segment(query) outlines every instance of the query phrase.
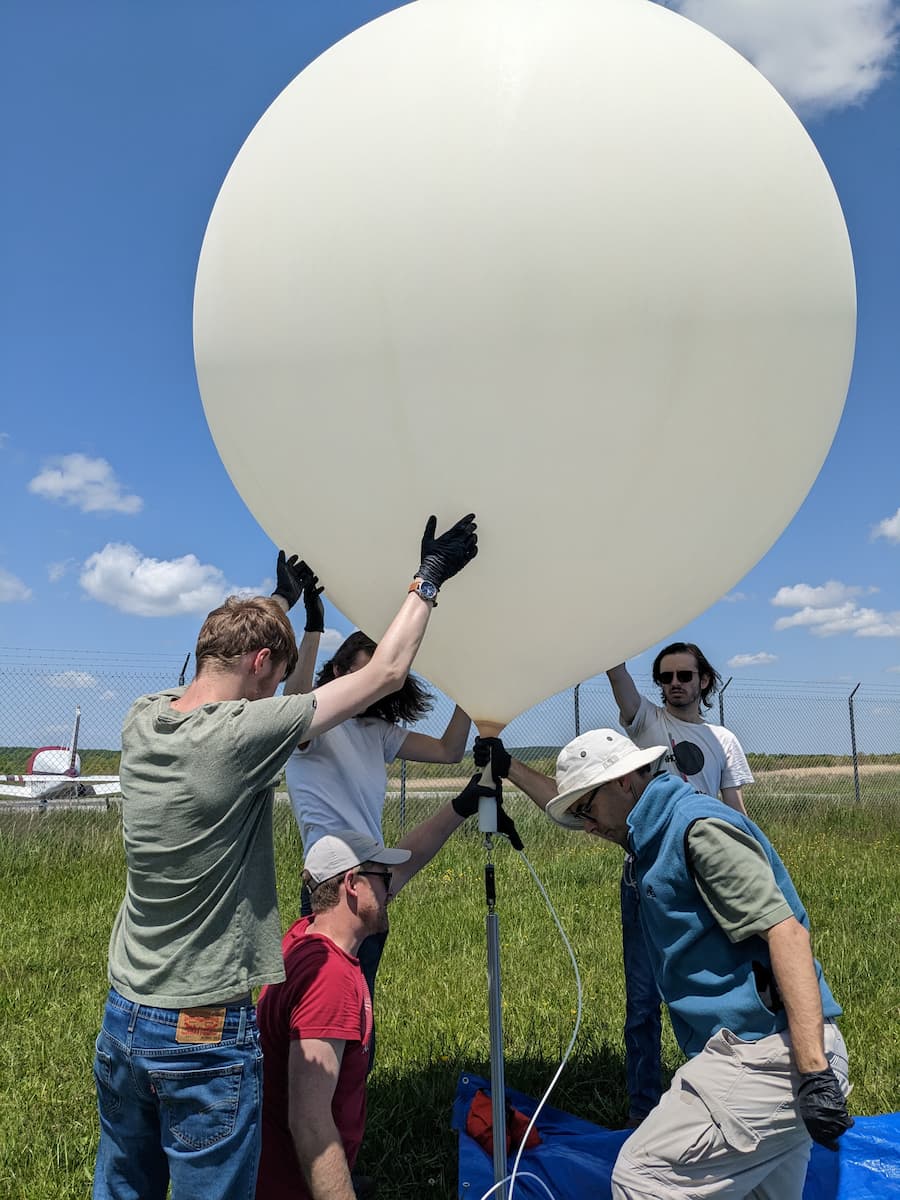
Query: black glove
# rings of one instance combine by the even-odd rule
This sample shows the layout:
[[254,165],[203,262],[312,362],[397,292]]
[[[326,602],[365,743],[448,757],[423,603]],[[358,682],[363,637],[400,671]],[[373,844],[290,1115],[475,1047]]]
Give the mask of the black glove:
[[474,815],[478,812],[480,799],[484,797],[493,797],[497,794],[494,788],[485,787],[480,784],[481,776],[479,772],[473,776],[461,793],[454,798],[451,803],[454,810],[459,816],[466,818]]
[[471,513],[457,521],[450,529],[435,537],[437,518],[432,515],[427,522],[421,544],[422,561],[415,574],[419,578],[434,584],[438,589],[447,580],[460,571],[477,553],[477,540],[475,514]]
[[832,1067],[823,1070],[801,1075],[801,1082],[798,1089],[798,1110],[810,1136],[815,1142],[833,1151],[838,1151],[837,1139],[854,1124],[854,1119],[848,1115],[845,1098]]
[[490,764],[491,775],[496,779],[508,777],[511,766],[511,758],[499,737],[482,737],[478,736],[475,740],[473,747],[473,759],[476,766],[480,768],[486,767]]
[[497,799],[497,831],[507,836],[514,849],[521,851],[524,847],[511,818],[502,807],[502,795],[500,789],[489,788],[480,784],[480,773],[473,776],[461,793],[451,801],[454,811],[462,817],[470,817],[478,812],[480,798],[492,797]]
[[279,550],[276,572],[277,578],[277,583],[272,595],[281,597],[287,601],[288,609],[292,608],[302,594],[303,588],[303,573],[309,571],[307,565],[299,559],[296,554],[287,559],[284,550]]
[[318,577],[305,563],[301,563],[300,567],[306,567],[306,572],[303,579],[303,600],[306,614],[305,627],[306,632],[323,633],[325,628],[324,605],[321,596],[325,585],[318,586]]

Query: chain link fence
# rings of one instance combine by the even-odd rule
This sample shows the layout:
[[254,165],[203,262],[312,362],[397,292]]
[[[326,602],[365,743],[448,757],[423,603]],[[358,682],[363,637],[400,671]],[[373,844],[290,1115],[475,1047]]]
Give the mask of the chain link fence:
[[[752,817],[811,814],[826,805],[876,808],[900,804],[900,687],[742,680],[729,680],[708,713],[709,720],[727,724],[741,740],[756,781],[745,789],[745,800]],[[25,775],[35,750],[47,746],[70,747],[77,708],[80,712],[77,750],[81,776],[117,774],[122,720],[135,696],[179,684],[188,668],[183,656],[0,649],[0,775]],[[508,748],[536,768],[552,774],[558,750],[571,738],[592,728],[618,725],[618,714],[607,681],[602,676],[554,696],[515,719],[503,734]],[[388,770],[387,808],[401,828],[415,823],[463,785],[472,769],[470,758],[459,764],[447,765],[394,762]],[[453,711],[453,702],[436,690],[433,711],[415,728],[434,735],[442,733]],[[647,676],[634,676],[640,691],[655,699],[658,691]],[[25,784],[20,795],[0,795],[0,808],[26,801]]]

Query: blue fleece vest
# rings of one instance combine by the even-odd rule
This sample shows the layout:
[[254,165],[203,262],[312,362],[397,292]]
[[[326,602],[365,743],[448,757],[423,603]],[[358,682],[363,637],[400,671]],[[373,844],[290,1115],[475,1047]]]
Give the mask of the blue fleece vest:
[[[714,817],[746,831],[759,843],[770,861],[777,884],[798,921],[809,930],[809,919],[783,863],[761,830],[748,818],[715,799],[699,793],[676,776],[661,775],[652,780],[628,817],[630,851],[635,855],[635,875],[640,895],[640,915],[658,988],[669,1009],[675,1035],[686,1056],[696,1055],[714,1034],[725,1027],[745,1041],[755,1041],[785,1029],[788,1022],[773,980],[767,942],[757,935],[733,944],[711,915],[693,879],[686,851],[686,838],[691,825],[698,819]],[[841,1011],[825,982],[819,962],[814,961],[825,1018],[838,1016]]]

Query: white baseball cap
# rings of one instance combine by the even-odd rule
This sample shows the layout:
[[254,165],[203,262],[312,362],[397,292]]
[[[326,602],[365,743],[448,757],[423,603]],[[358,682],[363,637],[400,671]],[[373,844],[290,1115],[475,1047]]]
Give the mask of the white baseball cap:
[[667,752],[663,745],[640,749],[627,737],[612,729],[598,729],[579,736],[564,747],[557,759],[556,778],[558,795],[547,804],[545,811],[552,820],[566,828],[583,829],[583,822],[568,811],[573,803],[582,796],[602,785],[658,760]]
[[375,862],[387,865],[397,865],[407,862],[412,855],[408,849],[388,848],[368,835],[344,828],[333,834],[325,835],[314,843],[305,858],[304,868],[314,886],[367,862]]

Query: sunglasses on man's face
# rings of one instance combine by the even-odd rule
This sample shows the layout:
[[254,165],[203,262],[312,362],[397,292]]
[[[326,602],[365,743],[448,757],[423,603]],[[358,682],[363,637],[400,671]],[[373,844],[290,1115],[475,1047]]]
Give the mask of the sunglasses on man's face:
[[599,788],[595,788],[583,799],[576,805],[568,810],[570,815],[576,819],[582,821],[591,817],[593,802]]
[[670,685],[676,677],[679,683],[687,683],[691,681],[698,672],[694,670],[679,670],[675,671],[659,671],[658,676],[659,680],[662,685]]
[[376,877],[384,880],[385,889],[389,892],[391,884],[393,872],[389,870],[387,871],[360,870],[355,873],[359,876]]

